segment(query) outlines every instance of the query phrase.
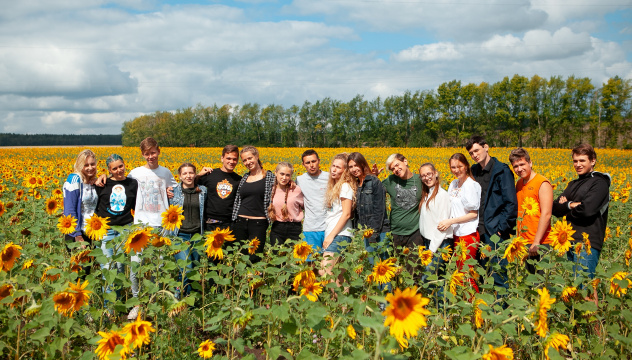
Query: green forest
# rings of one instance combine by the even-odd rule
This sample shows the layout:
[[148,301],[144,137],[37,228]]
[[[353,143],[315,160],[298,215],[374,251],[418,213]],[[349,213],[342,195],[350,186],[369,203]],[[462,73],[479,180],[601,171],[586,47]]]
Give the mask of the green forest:
[[124,146],[136,146],[144,137],[153,136],[163,146],[193,146],[197,147],[222,146],[226,144],[289,147],[407,147],[460,146],[473,134],[484,135],[493,146],[518,146],[548,148],[569,148],[583,140],[601,148],[632,148],[632,80],[612,77],[597,89],[589,78],[555,76],[548,79],[535,75],[529,78],[515,74],[495,83],[463,84],[457,80],[443,83],[435,90],[408,91],[401,95],[367,100],[361,94],[346,102],[329,98],[287,107],[272,104],[263,106],[256,103],[247,103],[241,106],[221,105],[188,107],[174,112],[160,111],[125,122],[122,128],[122,142]]
[[26,134],[0,133],[0,146],[70,146],[93,145],[121,145],[121,135],[95,135],[49,134]]

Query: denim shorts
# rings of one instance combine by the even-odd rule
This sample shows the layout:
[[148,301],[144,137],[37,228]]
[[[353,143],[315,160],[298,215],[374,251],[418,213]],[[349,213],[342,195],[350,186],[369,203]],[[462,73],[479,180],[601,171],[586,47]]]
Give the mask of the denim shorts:
[[[342,235],[338,235],[336,236],[335,236],[332,242],[324,251],[325,252],[337,253],[341,253],[345,248],[351,241],[351,237]],[[343,242],[347,242],[346,243],[345,245],[340,244]]]

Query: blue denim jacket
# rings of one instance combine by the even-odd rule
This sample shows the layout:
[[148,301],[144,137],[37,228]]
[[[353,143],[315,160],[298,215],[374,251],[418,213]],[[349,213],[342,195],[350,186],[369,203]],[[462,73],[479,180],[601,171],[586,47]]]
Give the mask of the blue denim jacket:
[[386,192],[383,185],[379,179],[372,175],[367,175],[362,185],[358,187],[356,195],[356,204],[355,215],[353,221],[354,229],[361,225],[374,229],[374,234],[369,238],[369,242],[376,242],[382,232],[386,232],[390,229],[390,225],[386,209]]
[[[202,185],[198,185],[201,191],[199,194],[200,211],[201,233],[203,233],[205,228],[204,225],[204,206],[207,193],[207,188]],[[184,200],[184,196],[182,190],[182,183],[180,182],[177,186],[173,188],[174,197],[168,201],[170,205],[176,205],[183,206]],[[179,230],[180,229],[176,229],[174,236],[178,234]]]

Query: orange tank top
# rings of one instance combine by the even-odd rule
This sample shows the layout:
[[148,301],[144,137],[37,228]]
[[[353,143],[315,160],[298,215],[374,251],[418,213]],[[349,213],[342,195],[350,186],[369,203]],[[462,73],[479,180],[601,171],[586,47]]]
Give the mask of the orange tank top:
[[[525,185],[523,185],[523,180],[519,179],[516,184],[516,191],[518,203],[518,217],[523,219],[517,222],[517,233],[522,235],[530,244],[533,243],[537,230],[541,214],[540,207],[539,190],[543,182],[547,182],[550,184],[549,180],[540,174],[536,174],[536,176]],[[550,222],[541,242],[543,244],[548,244],[551,242],[548,238],[551,228]],[[537,208],[533,204],[537,204]]]

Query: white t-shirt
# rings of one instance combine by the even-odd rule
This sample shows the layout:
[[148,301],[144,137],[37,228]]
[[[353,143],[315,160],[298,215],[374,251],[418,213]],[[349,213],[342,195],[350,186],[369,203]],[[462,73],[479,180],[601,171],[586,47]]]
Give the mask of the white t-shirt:
[[[326,209],[326,213],[325,222],[326,226],[325,233],[325,238],[331,233],[341,217],[343,212],[341,200],[340,199],[353,199],[353,191],[350,185],[346,183],[344,183],[341,188],[339,199],[336,199],[330,208]],[[336,235],[352,236],[352,222],[350,218],[341,231]]]
[[[449,187],[448,192],[450,199],[451,209],[450,214],[450,218],[456,218],[465,215],[472,210],[479,210],[481,194],[481,186],[475,181],[469,177],[468,177],[459,189],[458,185],[458,179],[453,180]],[[453,226],[454,235],[459,236],[465,236],[476,232],[479,220],[478,212],[476,218],[465,223],[455,224]]]
[[[437,227],[439,222],[450,218],[450,212],[451,202],[447,192],[443,188],[439,187],[437,194],[429,203],[429,208],[425,202],[421,205],[419,222],[420,226],[420,232],[423,237],[430,240],[429,250],[435,252],[444,240],[453,237],[453,230],[451,226],[447,230],[443,231],[438,230]],[[434,191],[434,187],[429,190],[429,198]]]
[[168,200],[166,192],[166,187],[175,187],[177,184],[171,172],[167,168],[160,166],[154,170],[143,166],[131,170],[128,176],[138,181],[138,190],[136,200],[134,223],[136,224],[140,223],[147,224],[153,227],[159,227],[162,223],[162,219],[161,215],[168,207]]
[[325,222],[325,218],[326,212],[324,206],[324,199],[328,181],[329,179],[329,173],[322,170],[319,175],[315,177],[305,173],[297,177],[296,182],[301,188],[304,196],[304,208],[305,212],[303,224],[303,231],[311,232],[314,231],[324,231],[326,227]]

